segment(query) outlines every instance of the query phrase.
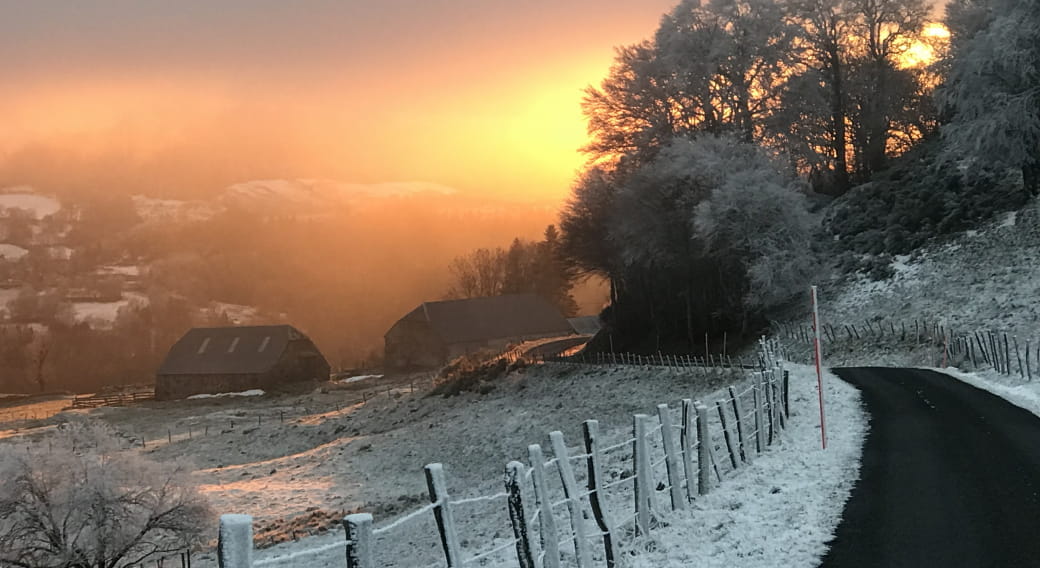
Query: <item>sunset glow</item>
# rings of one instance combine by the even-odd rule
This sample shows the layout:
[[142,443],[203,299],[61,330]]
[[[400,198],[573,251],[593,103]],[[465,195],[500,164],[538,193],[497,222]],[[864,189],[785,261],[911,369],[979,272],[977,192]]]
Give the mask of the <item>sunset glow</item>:
[[907,51],[901,55],[900,65],[904,68],[920,67],[931,64],[937,58],[936,51],[949,43],[950,31],[942,23],[930,23],[925,26],[922,33],[923,41],[914,41]]
[[554,6],[505,7],[467,0],[437,6],[405,0],[375,4],[311,1],[305,11],[270,2],[250,3],[231,0],[219,10],[201,1],[148,9],[131,2],[113,2],[88,10],[26,4],[4,18],[12,33],[0,35],[0,63],[5,129],[0,135],[0,156],[16,158],[14,172],[38,173],[60,185],[56,163],[72,178],[71,166],[123,163],[143,185],[175,185],[206,193],[235,182],[260,178],[333,178],[352,183],[423,181],[448,185],[465,192],[514,199],[555,202],[563,198],[584,158],[577,150],[587,141],[580,106],[582,88],[600,82],[611,64],[614,46],[647,38],[671,0],[642,3],[576,1]]

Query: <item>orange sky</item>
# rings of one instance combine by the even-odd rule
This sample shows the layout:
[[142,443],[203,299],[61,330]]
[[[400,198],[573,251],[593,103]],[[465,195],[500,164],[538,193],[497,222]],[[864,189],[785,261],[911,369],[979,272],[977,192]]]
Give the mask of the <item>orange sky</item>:
[[[267,177],[333,178],[349,182],[426,181],[501,197],[557,201],[564,197],[583,158],[576,150],[586,141],[580,109],[581,89],[606,75],[615,47],[649,37],[674,0],[532,0],[508,3],[497,0],[187,0],[99,0],[92,2],[35,1],[5,3],[0,10],[0,103],[6,123],[0,135],[0,158],[21,166],[5,169],[0,186],[30,181],[36,170],[99,171],[98,182],[138,184],[143,192],[176,191],[175,184],[204,186]],[[212,191],[215,187],[184,187],[196,191]]]

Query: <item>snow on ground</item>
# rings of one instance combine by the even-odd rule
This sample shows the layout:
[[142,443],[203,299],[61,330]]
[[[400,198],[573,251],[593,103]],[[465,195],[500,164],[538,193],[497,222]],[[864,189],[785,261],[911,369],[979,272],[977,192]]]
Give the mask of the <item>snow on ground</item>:
[[0,243],[0,260],[18,260],[28,254],[28,250],[19,246],[7,243]]
[[[708,401],[725,398],[719,387],[744,380],[743,376],[723,375],[702,377],[656,368],[582,368],[548,365],[532,367],[497,380],[493,391],[484,395],[469,393],[452,398],[430,397],[399,390],[348,406],[346,402],[358,392],[333,390],[294,397],[266,397],[234,406],[194,407],[195,402],[163,403],[173,415],[163,422],[172,426],[172,445],[153,432],[145,435],[151,457],[173,462],[195,459],[196,477],[218,512],[253,514],[259,533],[285,532],[293,517],[341,518],[342,513],[359,510],[373,513],[378,527],[428,502],[422,465],[444,462],[453,499],[499,494],[503,465],[514,459],[526,462],[526,445],[540,441],[548,451],[547,431],[561,429],[575,452],[580,452],[580,421],[594,417],[600,420],[604,445],[629,438],[633,413],[652,413],[657,403],[666,402],[676,408],[680,398],[701,397]],[[672,527],[688,526],[690,537],[666,527],[653,534],[653,552],[636,566],[686,566],[688,561],[682,542],[696,538],[698,557],[709,555],[714,565],[805,565],[801,560],[817,558],[833,529],[856,473],[856,460],[864,426],[855,391],[829,376],[826,395],[833,408],[831,450],[819,452],[814,374],[806,367],[794,368],[792,425],[782,445],[769,450],[748,468],[728,477],[711,497],[699,501],[690,518],[670,517]],[[423,566],[437,561],[441,554],[431,514],[397,528],[379,543],[387,566]],[[511,536],[502,501],[464,506],[456,512],[466,558],[507,542]],[[334,548],[314,556],[277,565],[310,566],[342,566],[341,530],[257,551],[258,560],[328,545]],[[107,419],[132,429],[146,427],[133,408],[104,410]],[[508,549],[481,565],[513,566]],[[770,557],[783,548],[789,563],[771,563]],[[610,462],[607,474],[619,475],[626,466]],[[215,559],[210,554],[197,560],[199,566],[211,566]],[[185,424],[195,424],[194,438],[183,434]],[[204,424],[210,424],[210,436],[199,436]],[[643,551],[650,543],[645,542],[627,552]],[[292,414],[282,425],[277,412]],[[230,418],[238,422],[232,429],[225,426]],[[793,541],[792,532],[805,533]]]
[[135,195],[131,198],[137,215],[146,221],[201,221],[210,219],[218,212],[219,207],[211,203],[202,201],[188,201],[152,198],[141,195]]
[[235,325],[246,325],[260,320],[260,310],[254,306],[235,304],[220,302],[211,302],[207,311],[214,316],[226,316],[231,323]]
[[335,381],[337,383],[354,383],[371,379],[378,379],[383,377],[385,375],[378,375],[368,374],[366,375],[359,375],[342,378]]
[[9,208],[25,210],[31,212],[36,219],[42,219],[57,212],[61,207],[60,202],[55,198],[34,193],[32,189],[24,186],[15,188],[8,188],[4,193],[0,193],[0,208]]
[[1017,376],[1007,376],[989,369],[980,370],[973,372],[966,372],[956,368],[949,367],[934,370],[949,374],[976,387],[990,392],[1007,400],[1013,404],[1040,416],[1040,380],[1027,381]]
[[139,266],[133,265],[107,265],[98,268],[96,272],[103,275],[117,275],[135,277],[140,276],[141,270]]
[[148,301],[147,296],[137,293],[124,293],[122,300],[111,302],[75,302],[71,304],[75,321],[88,323],[93,329],[107,329],[112,327],[119,315],[119,311],[132,305],[147,305]]
[[858,476],[860,458],[867,422],[858,391],[829,373],[824,378],[824,394],[827,410],[828,448],[821,451],[816,375],[812,367],[791,364],[791,419],[781,445],[770,448],[741,473],[727,480],[706,497],[695,501],[691,511],[668,518],[669,526],[653,534],[651,551],[636,557],[632,566],[639,568],[658,568],[695,566],[742,567],[817,566],[840,519],[844,505]]
[[822,321],[834,324],[853,322],[859,324],[868,319],[901,322],[916,318],[936,321],[945,317],[955,330],[998,329],[1014,331],[1021,337],[1040,338],[1040,305],[1035,301],[1040,295],[1040,204],[1033,202],[1017,212],[969,234],[965,233],[949,242],[920,251],[909,257],[897,257],[893,265],[895,276],[881,281],[873,281],[861,275],[849,281],[820,287]]
[[17,298],[20,292],[20,288],[10,288],[6,289],[0,289],[0,312],[6,312],[8,304]]
[[246,391],[236,392],[232,392],[212,394],[198,394],[187,397],[188,400],[193,400],[210,398],[231,397],[237,397],[260,396],[266,394],[265,391],[258,389],[251,389]]

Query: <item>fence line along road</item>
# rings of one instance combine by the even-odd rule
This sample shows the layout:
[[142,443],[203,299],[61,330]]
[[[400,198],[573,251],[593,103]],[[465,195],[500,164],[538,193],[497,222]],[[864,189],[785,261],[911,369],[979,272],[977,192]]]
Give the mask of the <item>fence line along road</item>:
[[[707,404],[685,398],[678,409],[658,404],[656,417],[640,413],[633,417],[631,434],[618,441],[602,439],[598,420],[583,422],[581,449],[575,453],[558,430],[549,434],[553,457],[547,460],[540,444],[528,446],[529,464],[512,461],[505,465],[502,492],[465,499],[453,498],[444,467],[437,462],[424,467],[430,504],[377,527],[371,513],[355,513],[344,517],[344,537],[341,541],[254,561],[252,518],[246,515],[222,515],[217,556],[223,568],[256,568],[262,566],[298,566],[309,557],[336,552],[348,568],[372,568],[390,563],[394,553],[377,545],[412,524],[432,517],[442,557],[436,564],[451,568],[478,565],[485,561],[513,564],[522,568],[558,568],[563,565],[590,568],[595,565],[619,566],[623,545],[654,531],[666,511],[679,511],[749,464],[755,455],[778,441],[788,419],[787,375],[774,341],[761,341],[763,367],[747,375],[747,388],[729,387],[727,398]],[[511,536],[471,552],[459,532],[463,506],[499,507],[508,515]]]

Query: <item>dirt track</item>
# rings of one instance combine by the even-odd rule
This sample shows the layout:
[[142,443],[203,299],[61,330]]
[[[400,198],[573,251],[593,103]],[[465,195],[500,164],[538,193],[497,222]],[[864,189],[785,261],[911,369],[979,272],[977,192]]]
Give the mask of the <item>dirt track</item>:
[[898,566],[997,567],[1040,566],[1040,418],[993,395],[938,372],[910,369],[854,368],[834,370],[842,378],[860,389],[872,424],[864,448],[860,481],[854,489],[822,567],[894,567]]

